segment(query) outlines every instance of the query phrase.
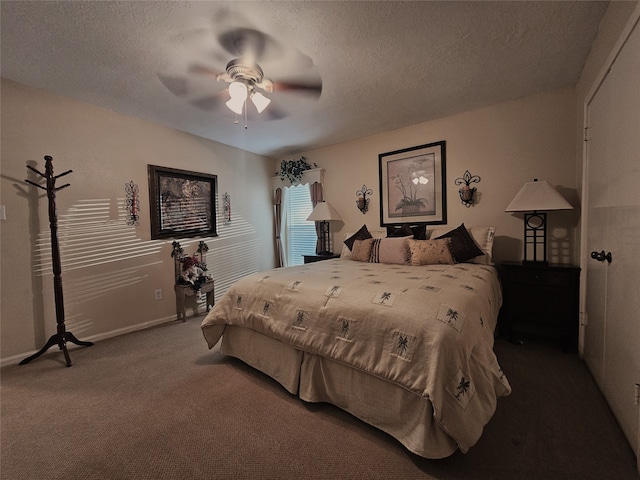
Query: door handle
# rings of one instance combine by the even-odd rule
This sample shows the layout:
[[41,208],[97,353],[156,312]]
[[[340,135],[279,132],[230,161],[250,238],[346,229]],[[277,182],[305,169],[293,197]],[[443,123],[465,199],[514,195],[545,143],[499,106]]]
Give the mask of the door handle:
[[613,262],[612,261],[612,256],[611,252],[609,252],[605,253],[604,250],[600,252],[595,251],[591,252],[591,258],[601,262],[607,261],[609,263]]

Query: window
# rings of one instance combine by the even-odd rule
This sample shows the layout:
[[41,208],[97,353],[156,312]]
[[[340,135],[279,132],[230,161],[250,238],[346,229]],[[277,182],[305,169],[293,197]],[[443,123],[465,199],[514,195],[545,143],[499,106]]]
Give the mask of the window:
[[317,239],[315,227],[315,222],[306,220],[313,210],[311,199],[309,185],[305,184],[285,188],[283,198],[283,218],[281,235],[285,256],[285,266],[303,265],[303,255],[311,255],[315,254],[316,244]]

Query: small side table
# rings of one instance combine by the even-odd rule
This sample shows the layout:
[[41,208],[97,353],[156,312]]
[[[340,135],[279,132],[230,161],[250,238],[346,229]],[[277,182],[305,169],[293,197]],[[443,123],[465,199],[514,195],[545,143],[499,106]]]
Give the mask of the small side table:
[[577,350],[579,322],[579,282],[580,268],[574,265],[560,264],[539,265],[535,264],[524,264],[520,262],[503,262],[498,266],[503,288],[503,304],[500,316],[501,329],[514,341],[517,334],[534,334],[552,337],[559,341],[564,352]]
[[304,264],[306,264],[330,259],[339,258],[341,254],[334,254],[336,253],[329,255],[303,255],[304,259]]
[[[175,283],[174,289],[176,294],[176,302],[177,320],[186,321],[186,315],[185,311],[186,303],[186,297],[195,297],[197,292],[193,288],[191,285]],[[201,286],[201,292],[206,293],[206,311],[209,312],[214,303],[214,287],[215,281],[211,278]]]

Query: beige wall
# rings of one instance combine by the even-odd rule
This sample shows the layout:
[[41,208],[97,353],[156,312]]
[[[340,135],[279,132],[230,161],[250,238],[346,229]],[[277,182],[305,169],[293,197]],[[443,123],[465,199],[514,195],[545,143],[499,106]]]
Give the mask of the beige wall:
[[[324,148],[303,152],[293,158],[303,156],[325,169],[325,199],[335,207],[345,222],[334,226],[334,251],[339,251],[344,232],[354,232],[365,222],[369,228],[380,229],[380,192],[378,176],[378,154],[444,140],[446,144],[446,178],[448,225],[454,227],[463,222],[467,225],[496,225],[495,261],[522,259],[523,216],[504,213],[505,209],[523,184],[536,178],[546,180],[558,189],[576,209],[572,211],[550,213],[549,218],[553,239],[554,253],[550,260],[564,263],[577,261],[576,230],[580,211],[576,193],[575,158],[575,91],[569,87],[524,98]],[[466,169],[480,178],[477,203],[469,208],[461,205],[455,180],[463,175]],[[355,206],[356,192],[364,184],[373,190],[369,211],[363,215]]]
[[[24,179],[29,178],[27,163],[44,172],[44,155],[52,155],[55,175],[70,169],[74,172],[59,179],[57,185],[71,184],[56,194],[62,259],[66,328],[82,340],[102,338],[175,318],[175,301],[173,293],[173,262],[170,256],[172,240],[150,241],[147,163],[218,175],[218,194],[228,192],[232,197],[233,220],[230,226],[218,224],[219,238],[206,240],[210,249],[207,260],[215,278],[221,269],[236,270],[237,275],[273,266],[272,215],[270,184],[272,160],[150,123],[11,82],[2,80],[0,204],[5,206],[7,219],[1,222],[1,357],[5,364],[40,348],[55,331],[56,322],[49,248],[50,240],[46,197],[36,198]],[[124,185],[132,180],[139,185],[142,204],[140,226],[128,227],[123,218]],[[199,239],[186,239],[181,242],[187,253],[192,253]],[[155,289],[163,289],[163,300],[154,300]],[[72,236],[81,231],[82,242]]]

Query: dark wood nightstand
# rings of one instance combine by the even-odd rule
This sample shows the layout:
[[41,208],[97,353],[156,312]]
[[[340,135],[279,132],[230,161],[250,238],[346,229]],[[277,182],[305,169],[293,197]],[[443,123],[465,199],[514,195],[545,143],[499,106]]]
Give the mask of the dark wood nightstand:
[[503,304],[500,314],[500,333],[504,333],[516,341],[522,335],[540,335],[558,339],[564,352],[577,350],[579,321],[579,282],[580,268],[573,265],[557,264],[541,265],[516,262],[504,262],[498,265],[503,289]]
[[304,259],[304,264],[330,259],[337,258],[341,257],[340,256],[340,254],[331,254],[329,255],[303,255]]

